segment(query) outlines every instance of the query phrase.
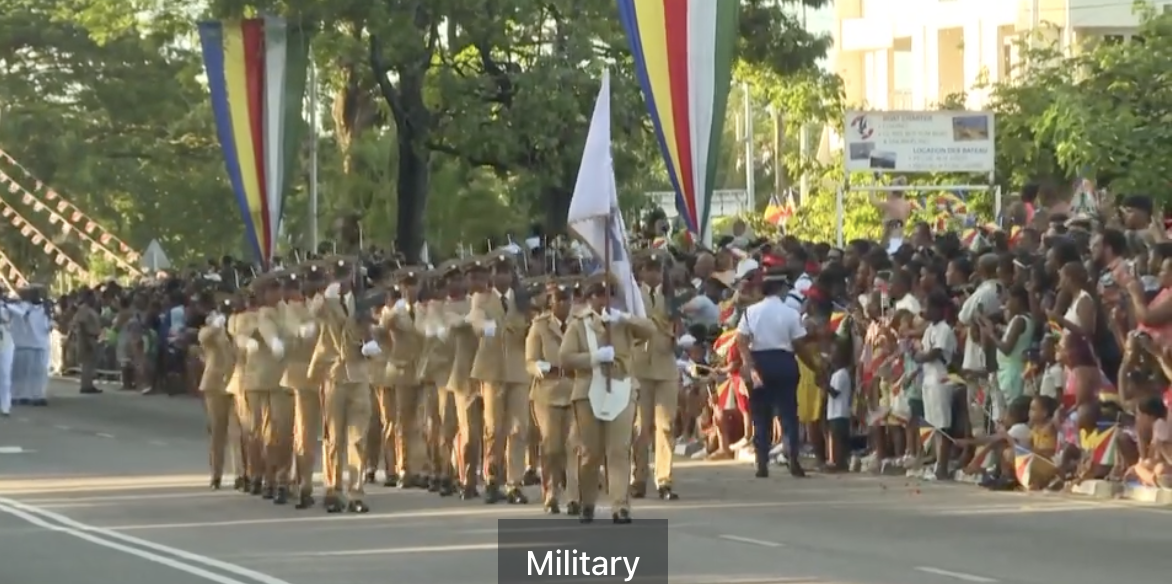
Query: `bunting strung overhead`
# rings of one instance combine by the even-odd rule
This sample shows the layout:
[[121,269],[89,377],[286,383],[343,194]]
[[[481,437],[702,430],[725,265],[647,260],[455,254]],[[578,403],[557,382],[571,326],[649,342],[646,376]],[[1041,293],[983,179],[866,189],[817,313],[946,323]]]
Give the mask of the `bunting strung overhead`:
[[[123,256],[127,263],[134,264],[141,256],[122,240],[90,218],[77,207],[53,189],[48,187],[27,169],[2,149],[0,149],[0,159],[18,169],[30,183],[34,185],[32,190],[25,189],[35,203],[25,203],[31,206],[35,206],[36,199],[43,198],[41,204],[54,207],[60,219],[83,227],[86,234],[93,236],[109,252],[114,249]],[[43,209],[35,208],[39,212]],[[10,177],[9,182],[14,182]],[[4,182],[1,178],[0,183]]]
[[94,278],[85,268],[70,258],[48,238],[22,216],[7,202],[0,199],[0,216],[6,219],[26,238],[35,246],[54,259],[55,263],[65,269],[68,273],[80,275],[93,282]]
[[15,266],[4,252],[0,250],[0,282],[9,290],[24,287],[29,283],[20,270]]
[[[59,226],[63,233],[67,234],[74,233],[89,244],[92,253],[101,255],[133,275],[141,275],[142,271],[136,266],[112,251],[91,235],[97,228],[97,224],[92,221],[87,221],[83,229],[77,229],[67,220],[65,216],[49,207],[34,196],[10,176],[0,170],[0,185],[6,184],[9,193],[20,195],[22,204],[31,207],[36,211],[49,214],[49,223]],[[135,261],[139,257],[137,253],[132,252]]]
[[636,72],[673,188],[677,194],[676,207],[689,229],[703,245],[710,245],[712,237],[710,225],[711,201],[725,117],[737,32],[738,0],[618,0],[619,17],[628,37]]
[[301,116],[308,69],[309,31],[278,17],[266,17],[237,21],[209,21],[199,23],[199,32],[218,138],[222,148],[228,174],[245,227],[246,237],[259,261],[269,265],[275,252],[285,198],[298,156],[301,129],[304,125]]

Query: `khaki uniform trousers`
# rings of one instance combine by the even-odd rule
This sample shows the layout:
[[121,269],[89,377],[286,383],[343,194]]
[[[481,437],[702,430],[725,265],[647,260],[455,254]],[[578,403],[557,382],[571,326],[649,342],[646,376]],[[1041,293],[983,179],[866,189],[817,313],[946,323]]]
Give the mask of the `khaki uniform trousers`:
[[239,469],[242,475],[250,480],[262,478],[263,461],[258,458],[254,459],[251,450],[251,433],[249,421],[250,417],[249,412],[243,392],[233,395],[233,405],[235,425],[237,430],[236,448],[240,455]]
[[274,390],[246,391],[243,394],[248,417],[244,422],[249,435],[249,461],[263,461],[262,465],[252,464],[257,474],[251,475],[251,479],[263,478],[266,484],[279,487],[288,486],[292,467],[294,399],[291,391],[279,388]]
[[322,428],[322,392],[317,389],[299,389],[294,391],[294,451],[296,484],[301,494],[310,495],[313,491],[313,478],[316,462],[318,446],[317,442]]
[[601,466],[605,463],[608,480],[607,489],[612,500],[612,511],[629,508],[629,487],[631,464],[632,427],[636,409],[633,402],[613,421],[603,421],[596,418],[588,399],[573,401],[573,406],[582,444],[583,455],[579,476],[582,506],[595,506],[598,498]]
[[478,391],[461,392],[452,391],[452,400],[456,418],[457,430],[454,446],[456,463],[456,479],[463,485],[475,485],[477,481],[476,471],[481,462],[483,450],[484,426],[484,412],[483,401]]
[[678,410],[680,390],[678,380],[641,380],[638,383],[636,402],[635,435],[633,449],[633,483],[646,485],[650,468],[649,451],[653,446],[655,457],[654,479],[656,487],[672,487],[672,476],[674,451],[673,438],[673,427]]
[[530,420],[529,395],[529,384],[482,382],[485,424],[484,475],[487,484],[521,486],[525,472],[526,441],[528,437]]
[[[232,394],[221,392],[205,392],[203,396],[209,436],[209,462],[212,479],[222,479],[226,460],[226,453],[230,438],[233,421],[236,416],[235,407],[235,399]],[[234,447],[233,452],[235,462],[234,469],[238,476],[242,476],[241,461],[238,456],[238,451]]]
[[422,427],[420,423],[424,402],[424,389],[422,385],[396,385],[391,392],[390,399],[384,394],[379,407],[385,409],[390,406],[393,423],[389,427],[384,423],[383,433],[384,449],[388,443],[397,455],[398,467],[394,470],[402,477],[414,477],[423,475],[424,446],[422,442]]
[[426,387],[425,391],[424,418],[425,422],[426,472],[433,478],[450,478],[453,474],[453,451],[455,438],[458,431],[455,397],[452,391],[442,388]]
[[347,495],[351,501],[361,500],[364,495],[363,483],[366,440],[372,413],[370,400],[371,392],[367,383],[331,382],[326,384],[323,396],[323,407],[326,438],[324,446],[323,475],[327,495],[339,495],[341,481],[345,474]]
[[532,408],[536,424],[540,429],[540,459],[543,500],[546,504],[556,501],[572,502],[579,500],[580,441],[572,405],[542,405],[534,404]]
[[[391,394],[390,388],[371,386],[370,403],[378,407],[372,407],[372,413],[366,442],[367,446],[365,457],[365,472],[377,472],[380,465],[380,459],[385,458],[385,470],[388,476],[395,472],[396,460],[393,444],[385,443],[383,437],[385,429],[389,426],[393,426],[393,415],[383,417],[383,393]],[[387,402],[393,413],[393,399]]]

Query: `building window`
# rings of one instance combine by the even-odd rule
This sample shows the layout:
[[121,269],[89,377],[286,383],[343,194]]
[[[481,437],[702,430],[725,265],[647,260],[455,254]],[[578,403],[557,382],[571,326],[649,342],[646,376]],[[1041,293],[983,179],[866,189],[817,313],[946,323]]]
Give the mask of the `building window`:
[[1015,45],[1011,42],[1006,42],[1002,48],[1001,54],[1000,79],[1008,79],[1012,78],[1014,65],[1015,65],[1017,49]]

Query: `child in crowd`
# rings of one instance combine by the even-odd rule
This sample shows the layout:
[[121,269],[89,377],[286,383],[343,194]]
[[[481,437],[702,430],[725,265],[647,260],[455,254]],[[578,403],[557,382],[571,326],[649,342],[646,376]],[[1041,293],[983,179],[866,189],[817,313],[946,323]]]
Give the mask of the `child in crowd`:
[[835,345],[831,362],[833,373],[830,378],[826,404],[826,421],[829,440],[829,458],[828,471],[839,472],[848,470],[850,458],[852,403],[853,394],[852,387],[853,383],[850,368],[853,361],[853,351],[850,343],[840,342]]

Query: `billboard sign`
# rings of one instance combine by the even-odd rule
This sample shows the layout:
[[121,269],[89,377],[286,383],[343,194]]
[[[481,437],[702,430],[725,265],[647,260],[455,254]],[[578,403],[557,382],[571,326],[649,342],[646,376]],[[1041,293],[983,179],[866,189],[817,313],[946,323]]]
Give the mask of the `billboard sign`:
[[994,114],[990,112],[959,111],[881,112],[852,111],[847,113],[844,135],[845,167],[850,172],[914,173],[919,172],[992,172],[994,168]]

